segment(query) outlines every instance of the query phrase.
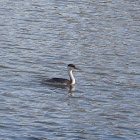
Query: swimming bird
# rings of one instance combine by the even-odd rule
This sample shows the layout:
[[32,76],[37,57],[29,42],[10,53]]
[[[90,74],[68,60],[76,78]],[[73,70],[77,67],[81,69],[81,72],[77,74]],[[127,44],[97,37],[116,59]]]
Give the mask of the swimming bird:
[[63,85],[61,86],[68,85],[75,85],[75,79],[73,75],[72,70],[76,69],[74,70],[81,70],[74,65],[73,64],[69,64],[67,67],[69,78],[70,76],[70,80],[62,78],[55,78],[49,79],[45,81],[46,84],[57,85]]

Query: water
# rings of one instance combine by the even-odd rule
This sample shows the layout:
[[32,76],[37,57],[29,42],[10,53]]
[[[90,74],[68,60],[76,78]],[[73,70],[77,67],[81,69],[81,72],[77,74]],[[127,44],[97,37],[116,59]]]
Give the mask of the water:
[[[140,2],[137,0],[119,0],[115,1],[111,0],[47,0],[0,0],[0,79],[0,140],[77,140],[81,139],[94,140],[139,140],[140,138],[140,46],[140,16],[139,12],[140,8]],[[74,72],[76,79],[75,91],[72,91],[67,88],[60,88],[42,84],[42,80],[53,77],[67,77],[66,65],[72,63],[83,70]]]

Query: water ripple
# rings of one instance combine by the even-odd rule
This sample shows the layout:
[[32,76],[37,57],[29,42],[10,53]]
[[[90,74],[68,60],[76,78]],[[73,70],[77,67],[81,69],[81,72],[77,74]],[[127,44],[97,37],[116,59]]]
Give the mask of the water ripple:
[[[78,1],[70,0],[49,1],[43,0],[39,1],[35,0],[33,1],[1,0],[0,5],[0,32],[1,36],[0,41],[0,97],[0,138],[6,140],[20,140],[48,140],[65,139],[69,140],[80,139],[96,140],[101,139],[114,139],[124,140],[133,139],[140,140],[139,126],[140,118],[139,102],[140,98],[139,91],[140,75],[139,30],[139,13],[140,5],[138,0],[114,1],[110,0],[86,1],[82,0]],[[74,90],[67,88],[49,86],[42,83],[43,80],[53,77],[63,77],[68,78],[67,73],[67,64],[72,63],[76,64],[82,71],[73,73],[76,79],[76,85]]]

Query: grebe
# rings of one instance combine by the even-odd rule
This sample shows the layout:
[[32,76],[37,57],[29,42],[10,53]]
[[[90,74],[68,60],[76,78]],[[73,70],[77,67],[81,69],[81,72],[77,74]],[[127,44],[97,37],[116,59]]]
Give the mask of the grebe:
[[75,83],[75,79],[73,75],[72,70],[77,69],[75,70],[80,70],[80,69],[75,67],[75,65],[71,64],[70,63],[67,67],[68,71],[68,74],[70,78],[70,80],[69,80],[62,78],[54,78],[46,80],[45,81],[46,84],[57,85],[64,85],[62,86],[67,85],[74,85]]

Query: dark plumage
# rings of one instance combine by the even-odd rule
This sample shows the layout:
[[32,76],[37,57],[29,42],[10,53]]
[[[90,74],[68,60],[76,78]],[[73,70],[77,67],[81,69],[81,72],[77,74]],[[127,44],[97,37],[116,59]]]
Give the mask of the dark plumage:
[[59,84],[64,85],[70,85],[71,83],[71,81],[67,79],[61,78],[51,78],[53,79],[49,79],[45,81],[46,83],[56,85],[61,85]]
[[71,64],[69,64],[68,67],[72,67],[75,68],[75,65]]

